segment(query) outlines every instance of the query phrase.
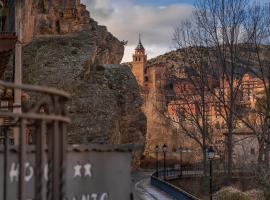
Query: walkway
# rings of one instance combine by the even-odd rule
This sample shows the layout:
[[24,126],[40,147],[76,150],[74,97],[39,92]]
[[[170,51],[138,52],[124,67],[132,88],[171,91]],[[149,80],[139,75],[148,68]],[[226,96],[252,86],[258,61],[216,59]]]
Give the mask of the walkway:
[[152,173],[148,172],[136,172],[133,176],[133,178],[135,182],[133,190],[134,195],[135,199],[133,200],[175,200],[169,196],[165,193],[159,190],[150,184],[150,177]]

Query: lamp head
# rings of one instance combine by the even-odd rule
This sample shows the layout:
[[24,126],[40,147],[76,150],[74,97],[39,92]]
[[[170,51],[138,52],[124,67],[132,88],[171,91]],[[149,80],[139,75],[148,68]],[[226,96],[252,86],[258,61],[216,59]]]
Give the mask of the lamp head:
[[166,144],[165,143],[162,147],[163,152],[167,152],[168,148]]
[[207,151],[207,153],[208,159],[212,160],[214,158],[215,154],[215,152],[212,146],[210,146]]
[[157,144],[155,147],[155,151],[158,152],[159,150],[159,146]]

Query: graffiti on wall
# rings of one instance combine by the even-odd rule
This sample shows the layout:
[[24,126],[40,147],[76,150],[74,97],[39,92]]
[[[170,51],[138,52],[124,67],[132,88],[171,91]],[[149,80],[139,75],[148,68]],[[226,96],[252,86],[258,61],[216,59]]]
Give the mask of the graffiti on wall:
[[[123,152],[81,152],[69,151],[67,155],[65,167],[65,200],[100,200],[129,199],[131,191],[130,187],[131,183],[130,172],[131,154]],[[19,176],[20,164],[19,166],[18,155],[16,152],[11,152],[8,159],[7,171],[4,174],[3,161],[4,157],[2,153],[0,153],[0,180],[7,180],[7,190],[8,200],[16,199],[18,192]],[[26,187],[25,189],[27,200],[33,200],[35,195],[35,182],[38,177],[36,177],[35,158],[35,153],[27,153],[27,159],[24,164],[25,171],[24,175],[24,179]],[[48,182],[50,174],[49,165],[45,160],[42,171],[42,175],[43,183],[47,186],[46,182]],[[0,187],[0,200],[3,193],[3,187]],[[43,195],[46,199],[46,188]]]

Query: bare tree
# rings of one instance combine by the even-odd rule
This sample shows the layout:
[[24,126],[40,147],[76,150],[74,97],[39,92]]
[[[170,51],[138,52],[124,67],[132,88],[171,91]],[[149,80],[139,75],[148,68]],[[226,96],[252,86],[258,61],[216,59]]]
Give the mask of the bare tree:
[[250,42],[246,47],[250,51],[252,51],[252,58],[253,62],[249,70],[260,82],[262,86],[263,90],[259,96],[258,93],[256,98],[257,104],[255,108],[247,108],[245,112],[254,117],[252,118],[240,118],[246,126],[250,128],[254,133],[257,137],[260,145],[259,154],[258,160],[259,164],[263,164],[264,167],[269,168],[269,164],[270,140],[270,84],[270,68],[269,49],[270,23],[270,8],[268,4],[264,5],[259,3],[255,3],[247,9],[247,15],[244,28],[245,30],[246,36]]
[[[200,146],[203,157],[204,172],[206,173],[207,162],[206,153],[208,145],[211,143],[211,137],[212,124],[209,124],[209,110],[213,100],[211,93],[209,91],[209,85],[211,89],[214,84],[212,77],[206,72],[208,71],[207,50],[203,45],[201,38],[201,34],[200,30],[195,28],[194,21],[187,20],[180,25],[181,26],[175,28],[173,40],[177,48],[181,50],[184,60],[183,64],[178,70],[175,74],[179,73],[179,69],[180,71],[187,70],[183,72],[186,76],[182,77],[178,77],[174,78],[175,99],[171,104],[175,118],[171,117],[173,119],[173,123],[179,127],[181,132],[193,140]],[[208,84],[211,83],[211,86]]]
[[[251,52],[246,50],[246,45],[252,43],[252,37],[247,37],[245,36],[250,35],[244,27],[246,25],[248,5],[250,5],[250,0],[197,0],[192,20],[190,20],[183,25],[175,29],[174,40],[178,47],[194,47],[197,49],[203,49],[203,56],[200,60],[207,61],[208,69],[202,68],[196,68],[197,72],[207,74],[211,74],[213,79],[219,82],[217,87],[213,87],[212,82],[210,85],[208,80],[204,78],[203,85],[198,91],[200,94],[205,87],[210,91],[214,102],[218,103],[223,108],[219,110],[219,115],[224,119],[227,131],[227,138],[226,142],[227,152],[227,166],[228,178],[230,181],[232,172],[233,132],[237,123],[238,117],[236,114],[242,108],[239,104],[239,96],[243,75],[249,71],[251,56]],[[197,55],[190,54],[189,57],[195,58]],[[185,26],[190,26],[189,29],[185,29]]]

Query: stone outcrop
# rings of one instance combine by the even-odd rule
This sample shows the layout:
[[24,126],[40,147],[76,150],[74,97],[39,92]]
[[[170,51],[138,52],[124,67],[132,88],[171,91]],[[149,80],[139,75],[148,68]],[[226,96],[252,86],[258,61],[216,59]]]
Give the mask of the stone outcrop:
[[104,27],[99,28],[98,25],[95,30],[88,32],[82,32],[69,36],[63,36],[35,39],[23,48],[23,82],[31,84],[45,85],[62,89],[69,92],[72,96],[67,108],[72,121],[68,128],[69,140],[70,143],[111,143],[115,144],[132,143],[144,144],[146,128],[146,119],[140,108],[142,103],[137,83],[128,66],[124,66],[117,64],[96,64],[95,68],[91,68],[89,64],[94,62],[103,63],[119,63],[121,59],[121,52],[116,52],[119,47],[119,41],[106,31]]
[[[90,18],[89,13],[84,5],[80,5],[80,0],[53,0],[50,5],[49,0],[23,0],[23,40],[24,44],[23,51],[23,83],[37,85],[42,85],[61,89],[71,93],[71,99],[67,106],[68,115],[71,117],[72,121],[68,128],[68,139],[69,143],[84,144],[90,143],[115,144],[125,144],[129,143],[144,144],[146,131],[146,119],[141,110],[142,101],[139,92],[138,85],[129,67],[124,65],[120,65],[124,51],[124,45],[108,31],[105,26],[99,26],[97,22]],[[12,66],[10,65],[5,77],[8,79],[12,77]],[[31,95],[30,101],[35,101],[36,97]],[[64,6],[61,2],[65,2]]]
[[92,28],[90,21],[91,21],[90,15],[88,11],[86,10],[86,6],[80,3],[80,0],[68,0],[64,1],[60,0],[23,0],[22,3],[22,30],[23,42],[30,42],[34,37],[38,37],[43,35],[47,35],[66,34],[88,30]]

